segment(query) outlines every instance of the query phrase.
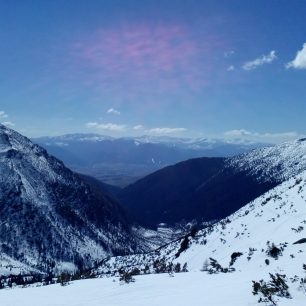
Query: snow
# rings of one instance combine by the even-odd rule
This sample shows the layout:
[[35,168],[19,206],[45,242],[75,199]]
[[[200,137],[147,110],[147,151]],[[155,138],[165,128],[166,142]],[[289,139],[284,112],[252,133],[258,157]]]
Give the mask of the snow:
[[226,145],[234,145],[238,147],[243,151],[254,148],[270,144],[263,144],[257,143],[242,139],[237,139],[207,138],[186,138],[166,136],[160,136],[146,135],[135,137],[124,137],[116,138],[108,136],[97,134],[65,134],[67,135],[53,136],[48,136],[42,137],[35,139],[38,143],[42,143],[46,146],[51,146],[53,145],[61,147],[69,146],[69,142],[83,142],[85,141],[94,142],[113,141],[118,140],[127,141],[131,141],[137,146],[145,144],[163,144],[169,147],[177,147],[185,149],[200,150],[214,149]]
[[[281,184],[258,198],[227,218],[197,233],[195,239],[190,239],[190,246],[187,251],[181,254],[178,261],[182,263],[188,262],[188,268],[197,271],[202,267],[204,260],[210,257],[216,257],[220,262],[227,265],[232,253],[238,251],[248,253],[249,248],[256,248],[257,250],[249,264],[245,255],[238,259],[236,263],[243,262],[249,267],[255,257],[265,258],[265,253],[260,255],[262,249],[266,250],[268,241],[273,242],[277,245],[287,242],[289,244],[284,252],[285,256],[280,258],[278,262],[281,262],[284,257],[288,260],[289,250],[297,254],[299,248],[306,248],[304,245],[291,245],[296,241],[302,238],[306,237],[306,171],[299,175]],[[176,261],[175,256],[180,246],[180,240],[169,244],[160,251],[160,257],[167,255],[168,260],[172,260]],[[137,255],[122,257],[126,260],[137,260]],[[296,231],[299,227],[303,227],[300,231]],[[293,261],[297,260],[298,254]]]
[[[151,273],[154,272],[154,261],[165,259],[167,263],[180,264],[188,263],[188,273],[175,274],[175,278],[186,277],[184,287],[180,288],[177,283],[177,293],[180,297],[178,302],[185,300],[181,295],[181,289],[188,293],[189,286],[193,288],[197,286],[200,276],[202,286],[199,293],[192,292],[188,298],[208,296],[209,305],[253,305],[254,298],[251,293],[252,280],[257,281],[261,279],[269,281],[269,273],[276,274],[285,274],[293,300],[281,299],[279,305],[296,305],[306,305],[306,294],[299,291],[299,280],[295,282],[294,277],[302,278],[306,277],[306,271],[302,270],[305,263],[306,244],[293,244],[299,240],[306,237],[306,171],[290,179],[266,193],[227,218],[205,229],[198,232],[194,238],[189,237],[189,247],[177,257],[178,252],[181,246],[182,239],[171,243],[157,251],[142,255],[134,255],[112,258],[101,266],[98,270],[102,275],[108,271],[115,273],[121,267],[130,270],[137,266],[142,271],[145,265],[149,265]],[[227,269],[230,265],[231,255],[235,252],[241,252],[242,254],[233,265],[235,272],[227,273],[209,274],[205,271],[199,272],[203,267],[204,262],[210,258],[216,259],[221,266]],[[219,292],[218,286],[224,286],[222,293],[226,298],[222,300],[223,296],[209,297],[210,292],[205,289],[215,282],[216,289],[212,288],[213,292]],[[274,258],[269,255],[267,250],[274,244],[283,251],[279,258]],[[139,276],[139,281],[143,281],[142,276]],[[268,258],[269,264],[265,264]],[[243,302],[239,302],[239,296]],[[168,305],[165,299],[165,304],[160,305]],[[164,287],[167,293],[168,288]]]
[[[181,255],[180,262],[186,261],[190,269],[196,270],[201,268],[205,259],[209,257],[214,257],[222,264],[227,265],[231,254],[238,251],[247,253],[249,248],[256,248],[257,250],[249,263],[245,255],[238,259],[235,267],[239,269],[244,269],[253,265],[257,268],[261,268],[264,260],[267,256],[261,252],[262,249],[266,250],[268,241],[277,245],[284,243],[289,243],[283,255],[276,261],[271,261],[271,267],[281,270],[283,266],[292,273],[298,273],[302,266],[304,257],[299,251],[301,249],[306,251],[306,245],[293,245],[293,243],[302,238],[306,237],[306,172],[304,172],[296,178],[293,178],[277,187],[273,189],[241,209],[227,219],[231,222],[225,225],[221,221],[214,226],[213,232],[206,236],[206,244],[204,248],[201,244],[192,245],[191,248]],[[290,260],[290,254],[295,254],[295,258]],[[295,231],[300,225],[302,228],[300,232]],[[199,236],[205,233],[205,230],[198,234]]]
[[39,273],[39,271],[29,267],[29,266],[18,261],[13,259],[10,257],[0,252],[0,276],[5,276],[13,274],[14,275],[32,273]]
[[[102,195],[98,198],[84,182],[61,162],[52,156],[48,155],[46,151],[18,133],[0,124],[0,202],[1,210],[0,233],[0,254],[7,254],[7,258],[0,257],[0,270],[5,274],[17,274],[32,271],[38,267],[41,262],[51,261],[57,271],[62,267],[70,271],[75,271],[75,260],[80,258],[91,266],[94,261],[111,255],[116,248],[129,252],[136,245],[130,232],[122,226],[120,222],[116,223],[117,215],[107,212],[112,209],[116,210],[118,205]],[[99,222],[93,222],[86,212],[86,208],[93,205],[101,208],[99,213]],[[14,262],[14,260],[21,261],[24,265]]]
[[42,141],[47,145],[52,145],[54,144],[59,146],[63,146],[63,143],[65,146],[70,145],[64,142],[75,141],[80,142],[84,141],[88,141],[97,142],[108,140],[113,140],[114,138],[110,136],[100,135],[101,134],[87,133],[78,133],[74,134],[70,134],[55,136],[47,136],[39,138],[38,139]]
[[[0,290],[0,294],[1,306],[14,306],[18,305],[29,306],[101,306],[101,305],[110,306],[184,306],[188,305],[199,306],[207,305],[212,306],[246,306],[257,305],[257,298],[252,295],[251,290],[251,284],[246,274],[240,273],[239,277],[234,277],[230,274],[223,275],[219,274],[210,276],[202,272],[177,273],[173,278],[166,274],[140,276],[136,277],[135,283],[125,284],[120,284],[118,279],[111,278],[95,279],[76,281],[67,286],[54,285],[41,287],[22,289],[24,288]],[[301,291],[292,292],[294,300],[294,304],[292,299],[281,299],[278,306],[305,306],[306,297]]]
[[306,139],[299,139],[299,140],[283,143],[277,146],[260,148],[247,153],[242,154],[227,160],[228,166],[236,168],[240,170],[244,170],[257,177],[257,180],[282,182],[299,173],[306,170]]
[[149,252],[167,244],[176,239],[182,236],[188,229],[183,227],[181,228],[176,228],[166,227],[165,224],[163,228],[161,225],[156,230],[148,229],[139,226],[137,227],[133,227],[133,231],[134,235],[137,239],[138,243],[141,245],[141,249],[145,252]]

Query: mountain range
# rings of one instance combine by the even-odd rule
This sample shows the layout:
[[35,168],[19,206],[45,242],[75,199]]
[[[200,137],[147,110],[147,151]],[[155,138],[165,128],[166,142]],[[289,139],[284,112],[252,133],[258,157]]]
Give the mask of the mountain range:
[[218,220],[229,215],[260,195],[292,176],[297,174],[306,168],[306,142],[304,138],[296,141],[283,143],[272,147],[261,148],[229,158],[205,158],[191,159],[162,169],[139,180],[123,189],[119,194],[118,198],[127,211],[137,220],[146,226],[155,226],[160,223],[174,224],[183,220],[190,221],[194,219],[201,221],[209,221]]
[[[306,218],[305,206],[306,178],[306,139],[301,139],[276,146],[256,149],[233,157],[206,157],[191,159],[159,170],[122,189],[111,186],[87,175],[75,173],[41,147],[32,143],[29,139],[0,124],[0,273],[8,277],[0,279],[1,287],[14,275],[29,275],[81,271],[87,271],[86,277],[129,274],[131,269],[137,274],[189,271],[193,273],[228,274],[228,282],[238,275],[250,281],[259,281],[260,276],[284,272],[292,287],[295,291],[294,277],[301,279],[303,271],[303,244],[306,240],[304,233]],[[183,220],[186,225],[180,228]]]
[[116,138],[95,134],[70,134],[66,135],[51,137],[44,137],[33,139],[33,141],[48,150],[48,152],[61,160],[70,168],[75,171],[95,177],[103,182],[122,187],[126,186],[138,179],[169,165],[192,158],[201,157],[226,157],[249,151],[252,149],[264,146],[264,144],[244,141],[241,140],[229,141],[218,139],[208,139],[204,138],[194,139],[183,138],[148,136]]

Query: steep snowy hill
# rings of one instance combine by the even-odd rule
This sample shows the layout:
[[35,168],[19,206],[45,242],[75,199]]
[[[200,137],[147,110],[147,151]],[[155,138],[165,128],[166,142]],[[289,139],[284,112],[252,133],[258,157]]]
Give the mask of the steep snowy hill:
[[306,141],[302,139],[292,142],[288,142],[277,146],[258,149],[228,159],[202,158],[189,160],[160,170],[123,189],[119,195],[119,198],[126,209],[140,222],[148,226],[153,226],[162,222],[172,224],[183,219],[187,221],[194,219],[209,221],[226,217],[260,195],[292,176],[297,174],[306,169]]
[[[285,275],[284,279],[289,287],[289,292],[293,298],[300,295],[299,290],[304,294],[304,304],[306,301],[305,288],[303,281],[306,275],[305,257],[306,247],[306,170],[299,175],[288,180],[258,198],[227,218],[198,232],[194,232],[153,252],[143,255],[136,255],[121,257],[114,257],[103,263],[98,271],[100,275],[109,274],[119,275],[123,271],[138,274],[143,274],[167,272],[184,266],[193,273],[201,271],[206,275],[204,283],[215,280],[214,274],[222,274],[223,282],[227,284],[228,290],[233,291],[241,290],[235,287],[236,279],[242,279],[249,284],[249,301],[252,301],[252,280],[257,281],[261,279],[269,282],[269,273],[276,275]],[[290,299],[287,305],[302,305]],[[245,300],[243,305],[250,305]],[[141,282],[141,276],[136,280]],[[272,299],[278,300],[278,296]]]
[[51,156],[44,150],[13,130],[0,124],[0,254],[7,257],[7,262],[20,261],[24,265],[44,271],[53,268],[91,266],[95,260],[99,260],[106,255],[131,252],[136,246],[124,213],[117,203],[109,196],[86,183],[78,176],[64,166],[62,162]]
[[245,171],[251,175],[256,176],[258,180],[277,182],[281,182],[293,176],[298,174],[306,169],[306,137],[292,142],[288,142],[272,147],[268,147],[257,149],[247,153],[242,154],[232,158],[228,159],[228,167],[236,168],[240,171]]

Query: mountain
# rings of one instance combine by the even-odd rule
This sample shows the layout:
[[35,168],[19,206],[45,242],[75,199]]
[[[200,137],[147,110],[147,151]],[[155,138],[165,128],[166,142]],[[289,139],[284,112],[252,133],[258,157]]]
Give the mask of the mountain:
[[94,278],[70,282],[69,286],[54,285],[23,289],[1,290],[1,305],[25,305],[38,306],[43,304],[47,306],[58,304],[69,306],[80,305],[98,306],[102,304],[109,305],[146,305],[150,306],[161,305],[182,305],[238,306],[253,305],[304,306],[306,299],[305,291],[306,273],[305,261],[306,235],[306,171],[286,181],[249,203],[238,211],[224,219],[199,231],[195,230],[155,251],[144,254],[112,257],[103,261],[99,266],[91,271]]
[[[198,303],[199,293],[190,288],[207,288],[214,288],[215,295],[205,296],[205,301],[210,305],[225,305],[226,298],[231,301],[231,305],[256,305],[260,297],[265,305],[304,305],[306,299],[305,292],[306,271],[305,260],[306,236],[306,170],[267,192],[228,217],[199,231],[195,231],[153,252],[143,255],[134,255],[112,258],[102,264],[97,271],[102,277],[106,273],[113,275],[122,275],[122,272],[138,274],[163,273],[171,271],[180,271],[185,265],[186,276],[180,276],[181,281],[172,281],[181,283],[184,293],[180,298]],[[151,276],[151,287],[146,281],[147,277],[137,276],[137,282],[146,284],[152,290],[156,290],[157,284]],[[167,294],[168,303],[173,298],[171,294]],[[176,289],[176,294],[180,297],[180,290]],[[175,289],[169,284],[169,288]]]
[[[297,141],[283,144],[273,149],[269,148],[258,150],[229,159],[216,158],[191,160],[193,167],[187,163],[179,163],[182,173],[188,174],[187,170],[194,172],[197,168],[208,176],[222,166],[222,172],[230,168],[231,179],[235,179],[235,173],[244,181],[247,175],[262,184],[278,184],[230,215],[214,223],[211,222],[201,229],[193,228],[187,233],[160,247],[153,251],[143,253],[105,258],[86,273],[86,277],[96,278],[70,282],[70,286],[43,286],[39,283],[32,285],[40,288],[8,290],[1,291],[1,300],[3,305],[18,305],[24,303],[32,306],[44,304],[48,305],[63,304],[69,306],[80,304],[96,306],[102,303],[109,305],[194,305],[199,306],[205,303],[212,306],[231,305],[239,306],[256,305],[301,306],[305,305],[306,269],[305,261],[306,233],[306,177],[304,153],[306,140],[302,139]],[[13,269],[26,269],[20,262],[0,252],[3,262],[0,268],[0,273],[9,267]],[[7,142],[2,136],[0,148],[1,154],[6,151]],[[195,176],[192,183],[196,185],[201,176]],[[156,237],[154,231],[146,231],[147,235],[155,236],[153,242]],[[176,178],[177,173],[172,168],[172,175]],[[211,177],[205,181],[210,183]]]
[[209,157],[225,157],[232,156],[264,145],[257,143],[236,141],[231,142],[215,139],[194,139],[167,137],[160,137],[146,136],[136,137],[114,138],[97,134],[70,134],[53,137],[44,137],[33,139],[34,142],[44,147],[51,154],[64,161],[67,166],[75,171],[92,176],[107,183],[123,187],[151,173],[164,167],[187,159],[206,156]]
[[1,261],[11,262],[13,266],[20,266],[25,265],[33,269],[44,271],[52,269],[70,268],[92,266],[94,262],[106,256],[117,254],[126,254],[136,249],[136,243],[133,238],[132,231],[124,212],[117,202],[108,194],[91,184],[88,180],[84,181],[81,177],[65,167],[63,163],[50,155],[43,149],[18,133],[0,124],[0,247]]
[[297,174],[306,169],[306,142],[304,138],[293,142],[288,142],[272,147],[261,148],[230,158],[203,158],[193,159],[167,167],[145,177],[123,189],[118,196],[122,204],[133,217],[144,225],[153,227],[160,223],[174,224],[184,219],[188,221],[195,219],[202,221],[211,221],[223,218],[237,210],[250,201],[292,176]]

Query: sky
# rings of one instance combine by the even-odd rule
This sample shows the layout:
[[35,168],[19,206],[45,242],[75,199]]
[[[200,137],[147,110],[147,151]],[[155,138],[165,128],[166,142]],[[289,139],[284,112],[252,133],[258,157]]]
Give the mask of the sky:
[[0,0],[0,122],[30,137],[71,133],[99,133],[117,137],[147,134],[157,136],[199,137],[254,140],[264,142],[279,142],[302,137],[306,131],[306,1],[298,0],[187,0],[109,0],[55,0],[51,1],[27,0]]

